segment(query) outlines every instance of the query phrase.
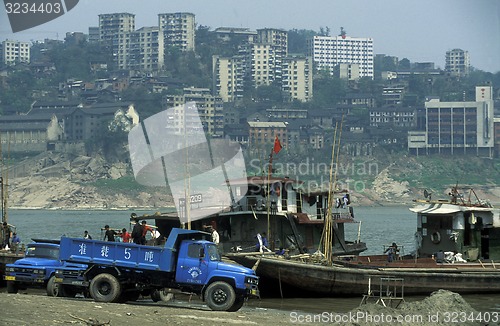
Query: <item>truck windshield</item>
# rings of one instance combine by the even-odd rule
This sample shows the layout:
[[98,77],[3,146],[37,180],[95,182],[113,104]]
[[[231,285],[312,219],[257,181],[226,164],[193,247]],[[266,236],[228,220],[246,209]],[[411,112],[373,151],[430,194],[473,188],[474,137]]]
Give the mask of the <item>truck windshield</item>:
[[26,253],[26,257],[46,258],[58,260],[59,258],[59,249],[57,248],[52,248],[37,246],[28,246]]
[[220,256],[217,247],[214,245],[208,245],[207,248],[208,254],[208,258],[212,261],[220,261]]

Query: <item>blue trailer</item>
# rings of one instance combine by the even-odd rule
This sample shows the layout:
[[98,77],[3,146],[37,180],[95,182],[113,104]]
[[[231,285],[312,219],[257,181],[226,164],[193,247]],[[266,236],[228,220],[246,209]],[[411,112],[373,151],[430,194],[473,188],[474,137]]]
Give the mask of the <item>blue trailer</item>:
[[60,259],[67,262],[87,264],[88,268],[83,274],[83,281],[71,279],[63,273],[58,275],[56,282],[75,285],[77,281],[81,286],[88,287],[91,297],[97,302],[122,302],[136,300],[140,295],[151,294],[154,300],[155,294],[164,289],[173,289],[198,294],[212,310],[229,311],[236,311],[240,309],[247,298],[259,295],[258,286],[258,278],[252,269],[233,264],[222,262],[216,244],[203,239],[211,236],[205,232],[173,228],[163,247],[138,245],[130,243],[109,242],[76,238],[61,238]]

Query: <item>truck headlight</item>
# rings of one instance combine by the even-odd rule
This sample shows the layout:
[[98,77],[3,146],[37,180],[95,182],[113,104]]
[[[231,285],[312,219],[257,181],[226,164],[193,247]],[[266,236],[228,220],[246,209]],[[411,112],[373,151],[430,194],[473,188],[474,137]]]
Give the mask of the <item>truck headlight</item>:
[[259,280],[257,279],[259,278],[250,277],[246,277],[245,279],[245,283],[250,284],[258,285]]
[[8,272],[14,272],[15,270],[15,268],[11,267],[6,267],[5,271]]
[[35,274],[43,274],[45,273],[43,269],[34,269],[33,272]]

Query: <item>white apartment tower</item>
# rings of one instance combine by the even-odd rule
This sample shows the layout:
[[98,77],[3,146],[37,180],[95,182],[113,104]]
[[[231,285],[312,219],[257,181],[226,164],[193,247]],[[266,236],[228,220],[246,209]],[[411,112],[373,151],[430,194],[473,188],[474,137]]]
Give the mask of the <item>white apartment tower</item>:
[[12,65],[18,63],[30,63],[30,47],[28,42],[23,42],[10,40],[6,40],[1,43],[1,54],[2,62],[7,65]]
[[328,69],[333,74],[335,67],[340,64],[359,64],[359,77],[369,77],[373,79],[374,75],[374,65],[373,42],[373,38],[360,38],[350,37],[345,35],[337,36],[315,36],[308,41],[308,50],[309,54],[313,59],[317,66],[317,70]]
[[99,38],[102,43],[107,45],[113,56],[115,66],[119,69],[125,69],[128,65],[128,54],[130,43],[130,33],[135,30],[135,15],[128,13],[114,13],[110,14],[99,14]]
[[174,47],[184,51],[195,51],[195,14],[184,12],[178,12],[176,13],[167,13],[159,14],[159,28],[160,35],[163,39],[164,45],[165,48]]
[[128,13],[115,13],[111,14],[99,14],[99,36],[101,41],[108,41],[113,42],[119,33],[131,32],[135,30],[135,15]]
[[312,99],[313,89],[313,65],[311,57],[299,58],[291,57],[287,57],[283,59],[282,90],[289,101],[296,100],[304,102],[310,101]]
[[446,52],[445,63],[445,70],[454,76],[467,76],[470,71],[470,57],[468,52],[460,49],[455,49]]
[[160,69],[163,65],[163,57],[159,56],[160,51],[159,28],[155,26],[153,27],[145,27],[141,28],[136,31],[129,33],[129,42],[127,66],[126,68],[147,71],[152,71]]
[[217,56],[213,56],[213,88],[214,94],[216,94],[222,98],[223,102],[232,102],[242,97],[243,95],[243,80],[244,76],[243,61],[243,56],[235,56],[228,58],[221,57],[216,55]]

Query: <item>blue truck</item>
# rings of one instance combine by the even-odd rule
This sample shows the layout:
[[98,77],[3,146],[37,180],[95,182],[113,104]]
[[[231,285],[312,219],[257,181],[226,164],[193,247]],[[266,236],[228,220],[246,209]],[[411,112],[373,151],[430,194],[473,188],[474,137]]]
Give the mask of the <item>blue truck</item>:
[[164,246],[148,246],[129,243],[111,242],[65,237],[61,238],[60,258],[63,262],[86,264],[87,268],[83,274],[83,282],[65,272],[58,273],[56,282],[66,285],[78,285],[88,288],[91,297],[97,302],[123,302],[137,300],[140,295],[150,295],[156,301],[158,291],[170,290],[194,293],[200,296],[210,309],[220,311],[238,311],[248,297],[259,296],[258,283],[259,279],[252,269],[233,264],[222,262],[217,247],[213,242],[205,240],[210,234],[200,231],[172,228]]
[[25,289],[29,287],[41,287],[46,288],[48,296],[74,296],[81,289],[71,286],[60,286],[55,283],[55,273],[56,269],[66,269],[82,271],[86,269],[86,265],[71,263],[64,263],[59,260],[60,245],[58,240],[36,240],[42,242],[33,242],[27,245],[24,258],[16,260],[14,263],[6,265],[4,279],[7,284],[7,293],[17,293],[19,289]]

